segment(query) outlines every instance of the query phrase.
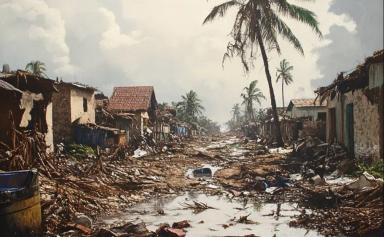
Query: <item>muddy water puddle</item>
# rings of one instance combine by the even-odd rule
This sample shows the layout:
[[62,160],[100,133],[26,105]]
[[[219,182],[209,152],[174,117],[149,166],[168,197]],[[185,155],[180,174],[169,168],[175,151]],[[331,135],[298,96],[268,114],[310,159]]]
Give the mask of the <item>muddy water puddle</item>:
[[[321,235],[316,232],[298,228],[291,228],[288,224],[292,216],[299,214],[295,204],[287,203],[280,204],[280,215],[276,216],[277,208],[277,204],[263,203],[256,202],[243,199],[232,200],[224,196],[210,196],[203,194],[187,193],[180,196],[154,199],[144,203],[135,206],[129,209],[124,214],[114,217],[106,218],[102,221],[107,224],[117,223],[123,221],[135,221],[142,220],[147,226],[149,230],[154,231],[163,223],[171,223],[188,220],[192,227],[186,228],[187,236],[199,237],[210,236],[240,236],[252,234],[259,236],[264,236],[271,237],[275,235],[281,237],[301,236],[312,237]],[[193,209],[185,208],[186,204],[193,204],[193,201],[206,204],[212,208],[196,213]],[[244,224],[236,222],[243,216],[248,216],[247,218],[252,224]]]

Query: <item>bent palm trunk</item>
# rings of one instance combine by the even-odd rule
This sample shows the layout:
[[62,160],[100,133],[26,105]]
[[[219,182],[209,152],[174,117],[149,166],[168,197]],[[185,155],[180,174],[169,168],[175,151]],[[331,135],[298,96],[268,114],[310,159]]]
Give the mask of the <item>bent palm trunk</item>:
[[259,45],[263,60],[266,75],[268,83],[271,101],[272,111],[274,121],[275,133],[275,138],[278,146],[282,146],[284,145],[280,128],[280,124],[277,112],[276,103],[274,92],[272,84],[272,79],[269,71],[269,67],[268,60],[261,34],[259,24],[256,24],[256,35]]

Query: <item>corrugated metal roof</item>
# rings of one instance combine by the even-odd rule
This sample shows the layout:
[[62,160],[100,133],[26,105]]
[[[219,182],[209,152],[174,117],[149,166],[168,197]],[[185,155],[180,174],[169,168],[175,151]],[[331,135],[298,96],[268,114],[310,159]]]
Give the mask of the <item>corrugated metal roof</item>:
[[153,86],[134,86],[130,87],[115,87],[112,95],[109,101],[108,109],[112,111],[123,111],[127,112],[132,111],[138,111],[142,110],[145,111],[149,109],[151,105],[152,95],[154,98],[154,90]]

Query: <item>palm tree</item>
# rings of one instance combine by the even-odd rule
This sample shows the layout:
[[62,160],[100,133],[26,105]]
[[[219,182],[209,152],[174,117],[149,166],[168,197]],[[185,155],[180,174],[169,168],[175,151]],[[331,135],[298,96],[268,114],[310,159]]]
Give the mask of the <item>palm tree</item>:
[[234,105],[232,109],[233,119],[233,120],[236,126],[238,124],[240,117],[241,113],[240,111],[240,107],[238,103],[237,103],[235,104]]
[[37,60],[35,61],[31,61],[31,62],[27,64],[25,69],[35,75],[40,76],[46,76],[45,72],[46,70],[45,64],[42,62]]
[[177,106],[183,114],[184,118],[188,121],[196,121],[198,115],[202,114],[202,110],[204,110],[204,108],[201,104],[201,100],[199,99],[197,93],[192,90],[187,93],[187,94],[182,96],[182,101],[177,104]]
[[234,7],[238,9],[233,27],[231,33],[232,40],[227,44],[227,52],[224,54],[223,61],[228,57],[239,56],[246,72],[249,72],[250,66],[255,59],[255,53],[259,48],[263,60],[266,77],[268,83],[274,122],[275,126],[275,135],[276,141],[279,146],[283,145],[282,135],[281,134],[272,82],[272,78],[269,69],[267,51],[276,50],[280,55],[281,51],[277,38],[278,34],[284,39],[288,40],[300,53],[305,54],[300,42],[285,22],[280,17],[280,15],[294,19],[310,26],[319,37],[322,37],[315,14],[311,11],[296,5],[288,3],[287,0],[231,0],[214,7],[202,24],[212,21],[218,17],[223,17],[229,8]]
[[284,98],[284,84],[287,85],[288,85],[293,82],[293,80],[291,72],[293,70],[293,66],[289,65],[289,62],[285,59],[283,59],[280,63],[280,68],[277,68],[276,77],[277,75],[276,81],[277,83],[280,79],[282,83],[282,93],[283,111],[285,107]]
[[255,80],[251,82],[249,86],[244,88],[245,93],[242,93],[241,96],[243,99],[243,100],[242,104],[245,105],[247,115],[249,120],[254,121],[255,119],[254,114],[253,103],[256,101],[260,106],[261,104],[261,99],[265,99],[265,97],[258,87],[256,87],[257,81]]

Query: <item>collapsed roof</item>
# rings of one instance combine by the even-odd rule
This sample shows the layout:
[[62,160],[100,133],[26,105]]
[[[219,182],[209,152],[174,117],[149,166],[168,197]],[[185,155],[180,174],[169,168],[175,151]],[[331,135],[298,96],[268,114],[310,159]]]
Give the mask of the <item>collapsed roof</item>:
[[384,49],[377,51],[371,56],[365,59],[365,62],[357,66],[354,71],[353,71],[347,75],[344,75],[344,72],[339,73],[337,77],[333,82],[333,83],[327,86],[318,88],[315,92],[317,94],[316,101],[319,97],[321,102],[325,100],[325,99],[329,97],[332,99],[338,94],[342,93],[341,94],[360,89],[367,87],[369,83],[369,66],[376,63],[384,63]]

